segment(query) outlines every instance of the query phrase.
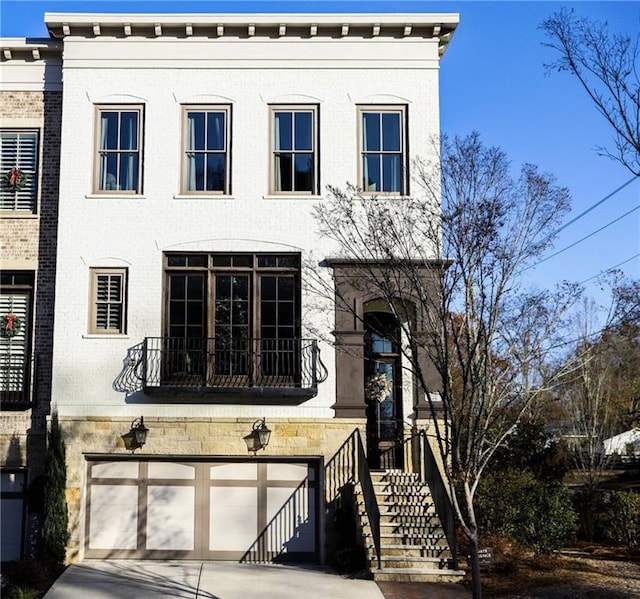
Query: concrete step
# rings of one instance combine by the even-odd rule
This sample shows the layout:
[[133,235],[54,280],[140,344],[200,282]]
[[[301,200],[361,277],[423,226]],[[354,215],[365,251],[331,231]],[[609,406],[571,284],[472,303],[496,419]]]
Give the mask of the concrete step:
[[371,572],[375,581],[412,582],[449,582],[458,583],[464,579],[465,572],[461,570],[453,570],[429,568],[420,569],[390,568],[372,568]]

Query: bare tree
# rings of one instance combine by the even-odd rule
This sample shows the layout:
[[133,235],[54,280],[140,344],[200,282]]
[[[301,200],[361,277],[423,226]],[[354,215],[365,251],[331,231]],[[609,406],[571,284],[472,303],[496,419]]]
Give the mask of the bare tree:
[[[418,394],[429,401],[436,447],[441,458],[456,515],[470,543],[475,597],[481,597],[478,555],[479,542],[474,500],[477,484],[496,450],[503,444],[536,397],[545,391],[545,354],[561,330],[565,313],[579,292],[567,283],[553,292],[522,290],[518,274],[550,245],[553,231],[568,208],[569,193],[531,165],[524,165],[516,178],[511,175],[509,161],[502,150],[484,145],[476,132],[462,139],[442,139],[435,161],[417,164],[419,194],[405,198],[368,197],[355,187],[330,188],[330,198],[317,206],[316,215],[320,234],[334,242],[336,255],[354,266],[348,273],[349,289],[387,305],[402,329],[401,346],[406,370],[410,371]],[[334,281],[324,272],[316,273],[314,291],[335,300],[337,313],[347,313],[354,319],[364,317],[351,296],[343,295],[344,283],[334,269]],[[438,371],[437,381],[428,373],[431,364]]]
[[601,507],[599,498],[600,486],[606,479],[612,458],[605,450],[605,440],[624,431],[638,421],[640,403],[640,336],[640,282],[636,281],[621,283],[618,277],[609,281],[612,285],[613,301],[604,328],[599,328],[599,310],[593,300],[586,300],[574,319],[575,343],[565,362],[570,368],[565,367],[559,388],[559,404],[563,411],[560,419],[566,423],[563,431],[567,438],[582,491],[581,495],[583,532],[590,538],[594,536]]
[[541,26],[549,41],[545,45],[557,51],[558,57],[554,62],[545,65],[548,71],[567,71],[576,77],[600,113],[612,127],[615,135],[615,151],[610,151],[604,148],[599,148],[604,154],[620,162],[636,176],[640,176],[640,73],[639,69],[640,35],[632,36],[620,33],[611,33],[606,23],[602,23],[577,16],[572,9],[563,8],[544,21]]

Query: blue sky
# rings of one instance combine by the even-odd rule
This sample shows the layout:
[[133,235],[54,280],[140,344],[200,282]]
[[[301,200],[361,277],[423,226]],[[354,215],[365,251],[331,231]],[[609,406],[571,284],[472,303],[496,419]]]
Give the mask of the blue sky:
[[[461,22],[441,64],[441,126],[444,133],[464,135],[476,129],[487,144],[496,145],[505,150],[516,168],[525,162],[537,164],[543,172],[554,173],[559,183],[570,188],[573,197],[572,210],[565,222],[572,220],[630,180],[633,176],[618,163],[597,154],[596,146],[612,146],[613,137],[609,127],[593,107],[578,83],[565,73],[545,74],[543,64],[555,58],[552,51],[541,44],[545,39],[538,25],[562,6],[571,6],[581,15],[609,23],[610,29],[632,33],[640,30],[640,2],[501,2],[467,1],[449,2],[408,0],[383,1],[345,0],[341,1],[299,0],[295,2],[253,1],[198,1],[150,0],[133,2],[77,0],[0,0],[0,35],[7,37],[47,37],[42,15],[46,12],[197,12],[319,12],[389,13],[394,12],[459,12]],[[596,275],[623,262],[619,268],[631,277],[640,278],[640,208],[640,178],[631,183],[562,231],[551,254],[576,242],[575,246],[527,271],[525,283],[547,288],[562,279],[584,282],[588,293],[602,304],[608,297],[600,291]]]

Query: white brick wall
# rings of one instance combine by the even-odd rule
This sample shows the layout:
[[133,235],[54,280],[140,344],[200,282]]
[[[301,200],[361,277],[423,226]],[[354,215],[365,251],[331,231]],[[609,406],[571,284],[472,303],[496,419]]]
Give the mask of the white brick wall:
[[[357,103],[408,104],[410,158],[429,155],[431,137],[438,132],[438,58],[436,41],[343,39],[301,40],[244,40],[232,38],[221,43],[187,40],[66,38],[65,49],[58,267],[56,307],[53,400],[62,415],[139,415],[142,407],[111,387],[128,349],[146,337],[162,335],[162,252],[167,250],[232,251],[285,251],[299,248],[305,257],[314,251],[319,259],[332,252],[326,241],[317,237],[312,212],[313,198],[274,199],[268,196],[269,136],[269,103],[318,103],[320,118],[320,176],[322,186],[357,181]],[[232,198],[179,200],[181,125],[181,103],[220,103],[225,97],[232,106]],[[92,197],[94,104],[125,101],[145,105],[144,148],[144,197],[137,198]],[[128,336],[113,338],[87,337],[90,266],[129,266]],[[331,373],[329,380],[320,385],[318,396],[297,407],[258,407],[261,416],[331,417],[335,386],[333,349],[323,344],[321,357]],[[160,401],[144,405],[145,416],[255,416],[256,407],[232,405],[177,405]],[[303,298],[303,320],[309,317],[309,298]],[[230,68],[237,57],[241,68]]]

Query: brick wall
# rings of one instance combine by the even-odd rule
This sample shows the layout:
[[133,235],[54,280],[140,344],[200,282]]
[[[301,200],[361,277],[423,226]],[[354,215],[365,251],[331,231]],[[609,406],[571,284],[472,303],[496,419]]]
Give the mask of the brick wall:
[[30,466],[30,481],[44,473],[44,460],[46,416],[49,412],[51,389],[51,360],[53,341],[53,310],[54,306],[57,222],[62,93],[57,91],[13,91],[0,93],[0,116],[3,126],[15,128],[26,127],[40,130],[38,199],[36,215],[0,214],[0,253],[3,269],[36,270],[32,347],[36,360],[34,392],[34,409],[30,411],[0,411],[0,452],[2,465]]

